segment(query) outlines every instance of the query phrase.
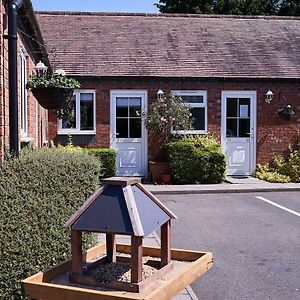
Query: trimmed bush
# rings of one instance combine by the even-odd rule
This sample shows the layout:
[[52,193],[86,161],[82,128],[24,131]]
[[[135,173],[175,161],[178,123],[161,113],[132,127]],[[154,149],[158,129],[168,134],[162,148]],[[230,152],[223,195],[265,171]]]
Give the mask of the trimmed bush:
[[218,183],[223,181],[225,177],[226,165],[225,156],[221,152],[219,143],[212,137],[203,136],[205,137],[187,138],[183,138],[179,140],[175,140],[168,143],[166,147],[168,158],[171,168],[174,183],[179,184],[208,183]]
[[100,161],[102,165],[103,169],[103,171],[102,178],[106,178],[115,176],[116,174],[116,154],[115,150],[111,149],[103,148],[93,148],[91,149],[87,148],[86,150],[88,153],[93,155],[97,157]]
[[[98,160],[81,151],[73,150],[57,149],[26,150],[22,151],[19,159],[15,158],[8,159],[0,168],[0,262],[0,299],[7,300],[22,299],[20,281],[32,274],[70,258],[70,237],[69,230],[64,229],[64,224],[67,220],[95,189],[99,184],[99,178],[101,174],[101,166]],[[90,235],[85,235],[85,247],[94,243],[94,238]]]

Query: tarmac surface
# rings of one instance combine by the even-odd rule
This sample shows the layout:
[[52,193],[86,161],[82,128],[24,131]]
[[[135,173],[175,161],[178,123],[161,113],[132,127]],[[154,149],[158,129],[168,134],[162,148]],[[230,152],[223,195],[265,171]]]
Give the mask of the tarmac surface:
[[[214,252],[214,265],[211,270],[176,296],[173,300],[191,300],[204,299],[208,300],[239,299],[275,299],[300,299],[300,220],[297,213],[300,217],[300,183],[290,183],[284,184],[270,183],[251,177],[227,177],[225,183],[204,185],[164,185],[142,184],[166,204],[179,218],[173,221],[172,230],[172,247]],[[159,246],[160,240],[157,234],[153,233],[144,240],[144,245]],[[131,243],[127,237],[118,236],[117,241],[124,243]],[[271,204],[263,200],[256,197],[270,200]],[[99,236],[99,242],[104,242],[103,237]],[[292,214],[288,211],[293,210],[296,214]],[[283,210],[280,206],[288,209]],[[274,206],[272,202],[279,206]]]

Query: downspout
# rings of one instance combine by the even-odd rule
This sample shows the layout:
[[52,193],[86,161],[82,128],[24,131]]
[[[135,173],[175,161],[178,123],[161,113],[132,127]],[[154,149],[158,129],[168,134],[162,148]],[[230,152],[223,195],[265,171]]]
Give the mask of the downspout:
[[18,16],[18,9],[22,6],[23,0],[8,0],[8,35],[4,36],[8,41],[8,46],[9,80],[9,113],[10,135],[10,150],[13,155],[19,156],[19,127],[18,116],[18,91],[17,76],[18,72],[17,67],[17,38]]

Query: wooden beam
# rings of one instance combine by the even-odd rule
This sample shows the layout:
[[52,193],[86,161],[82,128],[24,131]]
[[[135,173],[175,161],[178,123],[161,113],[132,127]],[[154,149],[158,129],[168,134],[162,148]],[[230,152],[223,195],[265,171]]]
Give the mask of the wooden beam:
[[116,262],[116,241],[115,234],[111,234],[107,233],[106,236],[106,246],[107,262],[113,263]]
[[131,238],[131,282],[134,283],[138,283],[142,281],[142,265],[143,245],[143,237],[133,236]]
[[162,267],[168,265],[171,261],[171,222],[170,220],[161,226],[161,265]]
[[122,186],[133,185],[137,183],[141,183],[141,178],[127,177],[112,177],[101,180],[103,181],[100,182],[105,185],[120,185]]
[[83,262],[82,253],[83,255],[82,246],[82,232],[73,230],[71,230],[71,247],[72,257],[71,268],[72,274],[77,274],[82,275],[83,273]]
[[140,236],[140,237],[144,236],[144,233],[142,225],[137,207],[133,193],[132,189],[130,185],[128,185],[122,188],[123,190],[125,201],[127,207],[133,230],[135,236]]

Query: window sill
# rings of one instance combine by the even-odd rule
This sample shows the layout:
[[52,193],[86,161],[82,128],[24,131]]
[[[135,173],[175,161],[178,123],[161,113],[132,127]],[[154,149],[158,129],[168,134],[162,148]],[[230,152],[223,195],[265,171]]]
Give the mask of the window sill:
[[22,143],[33,144],[34,140],[34,138],[28,137],[21,137],[20,143],[21,142]]
[[96,135],[96,131],[58,131],[57,134],[60,135]]
[[203,134],[208,134],[208,131],[204,130],[189,130],[183,131],[179,130],[181,131],[174,131],[170,132],[173,134],[188,135],[194,135],[201,134],[205,135]]

